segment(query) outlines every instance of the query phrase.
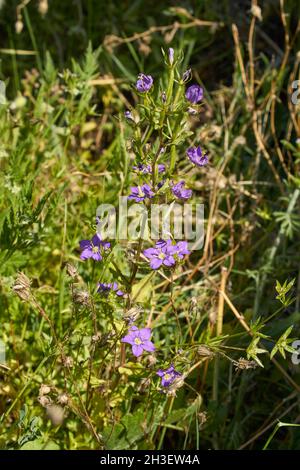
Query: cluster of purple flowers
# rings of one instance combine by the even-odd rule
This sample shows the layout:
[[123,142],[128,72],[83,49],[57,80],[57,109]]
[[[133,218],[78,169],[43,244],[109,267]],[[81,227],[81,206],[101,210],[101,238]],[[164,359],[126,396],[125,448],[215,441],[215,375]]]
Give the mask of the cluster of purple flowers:
[[188,245],[186,241],[180,241],[174,244],[171,239],[167,240],[161,240],[157,241],[155,247],[150,248],[146,249],[143,253],[145,257],[149,260],[151,268],[155,270],[160,268],[162,266],[171,267],[175,265],[177,259],[182,260],[184,256],[190,254],[188,249]]

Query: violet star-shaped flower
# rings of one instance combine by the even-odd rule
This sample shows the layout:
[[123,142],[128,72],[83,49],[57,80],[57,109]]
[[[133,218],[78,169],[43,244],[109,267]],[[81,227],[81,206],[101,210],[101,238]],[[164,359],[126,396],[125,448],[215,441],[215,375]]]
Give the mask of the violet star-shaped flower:
[[160,378],[161,376],[161,384],[163,387],[167,387],[171,385],[176,379],[177,378],[182,376],[183,375],[174,369],[173,363],[169,368],[165,369],[159,369],[157,372],[157,374]]
[[115,282],[111,283],[99,283],[97,292],[100,293],[104,293],[102,294],[109,293],[110,291],[114,291],[115,292],[117,296],[123,296],[124,294],[125,293],[118,288],[118,284]]
[[188,87],[185,94],[187,100],[191,102],[192,104],[196,104],[203,99],[203,89],[199,85],[195,84]]
[[175,260],[173,255],[177,252],[176,246],[172,244],[171,240],[159,240],[154,247],[146,249],[143,253],[145,257],[147,257],[150,261],[150,267],[153,269],[159,269],[163,265],[169,267],[173,266],[175,264]]
[[142,73],[141,72],[138,76],[138,79],[136,83],[136,88],[140,93],[144,93],[149,91],[151,88],[153,84],[153,79],[151,75],[146,75]]
[[185,182],[183,181],[181,181],[174,185],[173,185],[171,189],[173,193],[177,198],[187,200],[185,199],[189,199],[192,195],[192,190],[188,189],[185,188]]
[[143,184],[142,186],[132,187],[131,188],[131,193],[128,197],[128,199],[133,200],[137,202],[141,202],[145,200],[147,198],[151,198],[155,195],[148,184]]
[[129,330],[129,334],[122,338],[121,342],[130,344],[132,347],[132,353],[137,357],[141,356],[144,350],[148,352],[154,352],[155,348],[154,344],[150,341],[151,333],[151,328],[145,328],[139,329],[135,326],[132,326]]
[[204,166],[208,163],[208,159],[207,155],[203,155],[202,150],[200,146],[196,147],[192,147],[186,150],[187,155],[191,162],[200,167]]
[[102,241],[99,235],[95,234],[91,240],[84,240],[80,241],[80,248],[82,251],[80,257],[81,259],[85,260],[91,258],[95,260],[96,261],[100,261],[102,260],[102,256],[101,251],[109,249],[111,245],[110,244],[109,242]]
[[[132,167],[134,171],[144,174],[151,174],[152,172],[152,167],[150,164],[146,164],[138,163],[137,165]],[[165,172],[165,165],[163,164],[158,164],[158,172],[161,173]]]

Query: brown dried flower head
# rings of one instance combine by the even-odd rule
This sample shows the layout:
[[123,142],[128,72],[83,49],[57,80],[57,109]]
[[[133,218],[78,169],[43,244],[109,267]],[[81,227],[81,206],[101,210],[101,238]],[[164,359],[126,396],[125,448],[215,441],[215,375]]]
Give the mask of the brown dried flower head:
[[24,301],[28,301],[31,293],[30,290],[31,281],[30,280],[24,273],[20,272],[17,277],[12,287],[13,292],[18,295],[20,299]]

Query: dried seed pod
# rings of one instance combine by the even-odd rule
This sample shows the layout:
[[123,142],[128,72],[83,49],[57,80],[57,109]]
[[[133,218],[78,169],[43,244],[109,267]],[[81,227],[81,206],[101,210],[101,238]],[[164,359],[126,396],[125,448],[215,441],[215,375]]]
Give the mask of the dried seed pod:
[[241,370],[254,369],[259,366],[258,365],[256,362],[257,361],[250,361],[243,358],[239,358],[239,359],[235,364],[236,367],[235,370]]
[[43,396],[39,396],[38,399],[39,403],[44,407],[46,407],[50,405],[51,405],[52,401],[50,397],[46,395],[41,395]]
[[133,307],[127,311],[123,313],[123,319],[130,324],[135,322],[143,311],[143,309],[141,306],[137,305],[138,306]]
[[15,24],[15,30],[17,34],[20,34],[22,32],[24,25],[22,21],[23,20],[18,19]]
[[214,355],[214,353],[210,348],[205,345],[200,345],[197,350],[198,355],[201,356],[205,357],[209,357]]
[[83,291],[75,290],[73,293],[73,302],[84,306],[89,306],[90,304],[90,296],[88,292],[87,291]]
[[61,406],[57,405],[53,405],[51,404],[47,406],[47,415],[48,417],[51,421],[54,426],[58,426],[62,424],[63,423],[64,415],[64,410]]
[[45,384],[42,384],[40,387],[39,392],[39,396],[41,396],[49,394],[51,390],[51,387]]

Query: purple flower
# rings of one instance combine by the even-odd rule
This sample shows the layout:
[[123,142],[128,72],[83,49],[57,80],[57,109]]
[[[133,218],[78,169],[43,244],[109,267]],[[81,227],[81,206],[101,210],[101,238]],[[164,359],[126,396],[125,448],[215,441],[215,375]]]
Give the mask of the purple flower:
[[175,370],[175,369],[172,363],[168,369],[159,369],[157,372],[157,374],[160,378],[161,376],[161,384],[163,387],[167,387],[171,385],[175,380],[177,378],[182,376],[182,374]]
[[150,340],[151,332],[151,328],[145,328],[139,329],[135,326],[132,326],[129,330],[129,334],[122,338],[120,342],[132,344],[132,352],[137,358],[142,354],[144,350],[150,352],[154,352],[155,348],[154,344]]
[[154,247],[146,249],[143,253],[145,257],[147,257],[150,261],[150,267],[153,269],[159,269],[163,265],[169,267],[173,266],[175,264],[175,260],[173,255],[177,252],[176,246],[172,244],[171,240],[159,240]]
[[185,71],[182,76],[182,81],[185,83],[189,81],[191,77],[191,69],[189,69]]
[[124,294],[125,293],[118,288],[118,284],[115,282],[111,283],[99,283],[97,292],[100,293],[104,293],[102,294],[109,293],[110,291],[114,291],[115,292],[117,296],[123,296]]
[[208,163],[208,159],[207,155],[203,155],[202,150],[200,146],[196,147],[192,147],[190,148],[186,151],[187,155],[191,162],[200,167],[204,166]]
[[185,94],[187,100],[194,104],[196,104],[203,99],[203,90],[199,85],[195,84],[188,87]]
[[147,198],[151,198],[155,195],[148,184],[143,184],[142,186],[132,187],[131,188],[131,193],[128,197],[128,199],[133,200],[137,202],[141,202],[145,200]]
[[180,241],[175,245],[177,250],[176,253],[179,258],[182,259],[185,257],[183,256],[190,254],[190,252],[188,249],[188,242],[186,241]]
[[184,180],[177,183],[178,184],[173,185],[171,189],[173,193],[177,198],[182,199],[189,199],[192,195],[192,190],[184,188],[185,184]]
[[138,76],[138,79],[136,83],[136,88],[140,93],[144,93],[149,91],[151,88],[153,84],[153,79],[151,75],[146,75],[142,73],[141,72]]
[[166,169],[164,164],[158,164],[158,173],[161,173],[165,172],[165,168]]
[[85,260],[91,258],[95,260],[95,261],[99,261],[102,260],[102,253],[101,255],[102,250],[106,250],[110,248],[110,244],[111,243],[102,241],[99,235],[100,234],[95,234],[91,240],[84,240],[80,241],[80,248],[82,251],[80,257],[81,259]]
[[174,61],[174,50],[173,48],[169,48],[168,50],[168,54],[169,60],[170,65],[173,65]]
[[134,121],[134,119],[132,113],[128,110],[126,110],[124,114],[124,115],[126,119]]
[[[150,164],[146,164],[138,163],[137,166],[135,166],[131,167],[136,171],[143,174],[151,174],[152,172],[152,167]],[[165,165],[163,164],[158,164],[158,172],[161,173],[165,172]]]

